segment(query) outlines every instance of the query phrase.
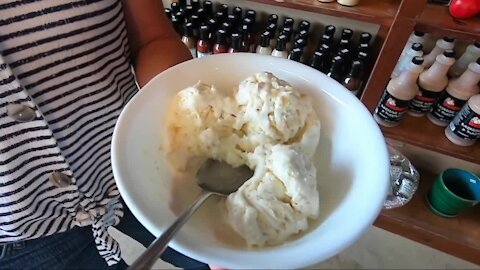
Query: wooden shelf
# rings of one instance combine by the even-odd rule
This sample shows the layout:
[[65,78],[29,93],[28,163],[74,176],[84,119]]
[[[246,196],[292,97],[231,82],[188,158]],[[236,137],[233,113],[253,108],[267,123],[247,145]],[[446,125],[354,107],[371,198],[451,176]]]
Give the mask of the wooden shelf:
[[460,39],[473,40],[480,40],[480,17],[475,17],[465,20],[459,20],[452,17],[449,12],[448,7],[440,5],[428,4],[418,19],[415,29],[424,32],[440,36],[449,36]]
[[480,144],[478,141],[475,145],[467,147],[458,146],[449,141],[444,134],[444,128],[434,125],[425,117],[413,117],[406,114],[399,126],[391,128],[381,127],[385,137],[397,140],[451,156],[478,164],[480,164]]
[[380,1],[376,0],[362,0],[357,6],[351,7],[343,6],[337,3],[336,1],[328,3],[323,3],[316,0],[249,0],[251,1],[271,5],[318,13],[328,15],[352,19],[388,26],[391,24],[394,18],[398,7],[401,1],[399,0],[384,0]]
[[376,226],[405,237],[458,257],[480,265],[480,207],[476,207],[466,211],[458,216],[450,219],[437,216],[428,208],[425,197],[433,182],[437,175],[425,171],[419,170],[421,175],[419,188],[410,202],[406,205],[402,207],[388,210],[383,210],[375,223]]

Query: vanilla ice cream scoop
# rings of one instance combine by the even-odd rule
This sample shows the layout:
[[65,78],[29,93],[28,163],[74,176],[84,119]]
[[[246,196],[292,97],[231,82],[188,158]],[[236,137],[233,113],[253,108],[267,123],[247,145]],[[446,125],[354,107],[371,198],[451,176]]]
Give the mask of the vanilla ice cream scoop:
[[249,246],[257,246],[272,245],[284,242],[290,236],[306,230],[309,218],[315,219],[319,213],[319,198],[316,185],[316,169],[309,157],[297,147],[286,145],[272,145],[274,146],[259,147],[251,155],[251,159],[255,165],[255,174],[239,190],[228,197],[226,202],[227,220],[234,230],[244,238]]
[[307,117],[313,110],[308,98],[292,88],[288,83],[277,78],[272,73],[262,72],[247,78],[241,82],[235,94],[235,99],[242,109],[243,115],[237,119],[237,128],[241,128],[250,139],[254,147],[260,145],[267,143],[273,144],[282,143],[286,143],[300,133],[306,122]]

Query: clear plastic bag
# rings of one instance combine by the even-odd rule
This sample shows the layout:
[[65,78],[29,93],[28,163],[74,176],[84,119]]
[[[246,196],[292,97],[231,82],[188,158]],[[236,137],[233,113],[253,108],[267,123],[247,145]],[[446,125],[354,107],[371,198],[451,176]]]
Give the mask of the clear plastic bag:
[[418,188],[420,177],[419,173],[408,159],[399,151],[389,145],[390,170],[391,188],[384,204],[384,209],[389,209],[403,206],[409,202]]

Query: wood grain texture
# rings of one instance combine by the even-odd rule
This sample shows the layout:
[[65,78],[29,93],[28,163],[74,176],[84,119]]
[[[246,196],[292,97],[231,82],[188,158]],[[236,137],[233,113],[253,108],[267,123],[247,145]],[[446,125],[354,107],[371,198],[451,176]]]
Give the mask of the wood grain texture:
[[388,210],[383,210],[375,223],[376,226],[439,250],[474,263],[480,265],[480,207],[478,206],[467,211],[454,218],[445,218],[435,215],[428,207],[425,197],[437,176],[425,170],[420,170],[421,179],[419,188],[410,202],[406,205],[399,208]]
[[348,18],[381,25],[389,26],[392,22],[396,13],[401,0],[361,0],[358,5],[353,7],[350,7],[339,5],[336,1],[328,3],[323,3],[316,0],[249,0],[251,1],[260,3],[306,11],[338,17]]

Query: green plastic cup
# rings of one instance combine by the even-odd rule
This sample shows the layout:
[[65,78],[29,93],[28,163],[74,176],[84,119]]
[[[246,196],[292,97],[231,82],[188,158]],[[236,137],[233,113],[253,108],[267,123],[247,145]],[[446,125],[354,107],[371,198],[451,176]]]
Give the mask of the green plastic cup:
[[464,210],[477,204],[480,200],[480,178],[472,172],[457,168],[451,168],[442,172],[434,182],[427,196],[427,201],[432,211],[436,214],[443,217],[455,217]]

